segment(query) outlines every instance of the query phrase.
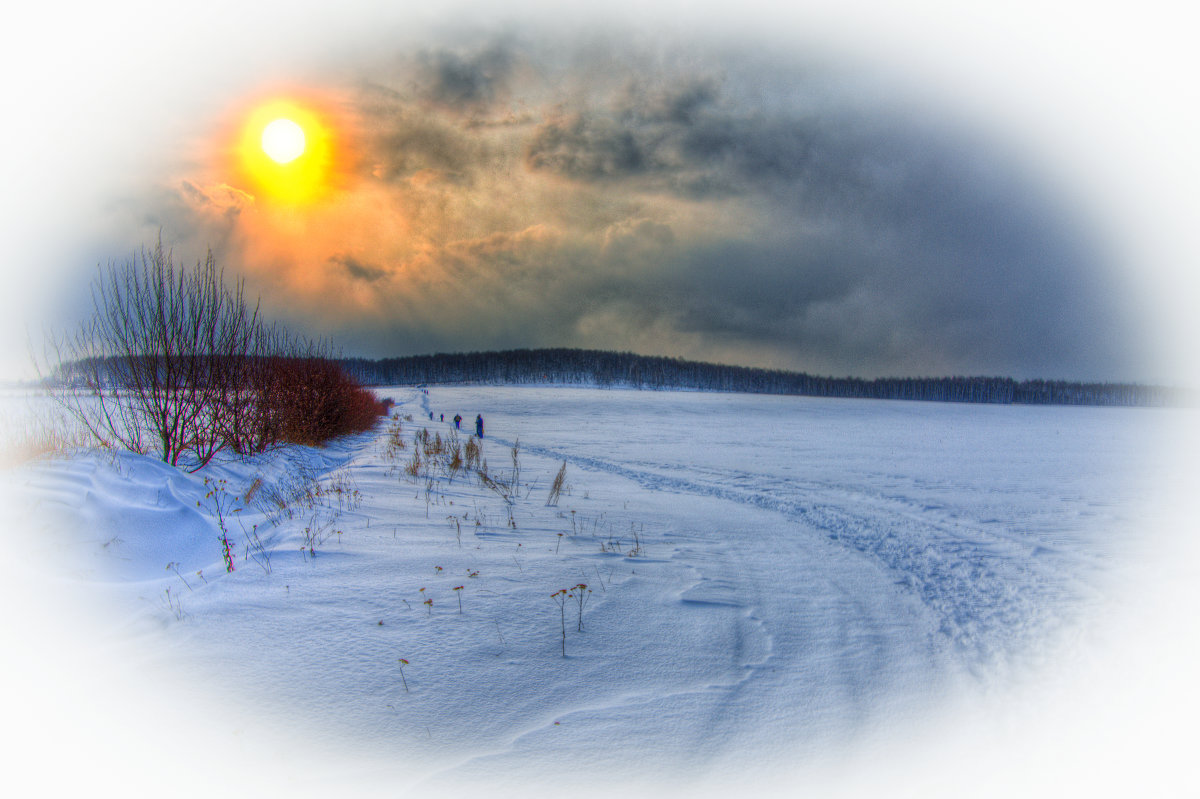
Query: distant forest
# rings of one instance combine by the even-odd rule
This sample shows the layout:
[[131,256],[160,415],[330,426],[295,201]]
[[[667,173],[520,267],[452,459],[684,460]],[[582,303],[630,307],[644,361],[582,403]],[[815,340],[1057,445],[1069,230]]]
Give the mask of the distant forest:
[[1022,380],[1000,377],[881,378],[824,377],[795,372],[713,364],[672,358],[579,349],[538,349],[399,357],[374,360],[357,358],[339,359],[349,374],[367,385],[463,384],[596,386],[664,390],[674,389],[841,398],[864,398],[1007,404],[1130,406],[1157,406],[1192,404],[1192,398],[1168,387],[1117,383],[1085,383],[1051,380]]

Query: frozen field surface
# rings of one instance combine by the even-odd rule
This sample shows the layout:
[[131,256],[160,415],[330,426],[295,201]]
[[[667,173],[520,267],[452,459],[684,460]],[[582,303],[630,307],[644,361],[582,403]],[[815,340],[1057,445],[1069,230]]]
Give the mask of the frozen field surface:
[[[111,780],[131,779],[140,766],[112,753],[144,752],[172,775],[174,789],[202,793],[212,785],[322,794],[352,785],[356,794],[442,796],[473,788],[495,796],[559,793],[606,795],[619,786],[675,795],[746,786],[787,791],[807,778],[827,796],[862,784],[839,773],[957,717],[964,707],[998,707],[1063,662],[1079,662],[1159,561],[1170,467],[1160,455],[1183,411],[960,405],[586,389],[467,387],[379,390],[397,400],[393,421],[320,450],[293,447],[249,463],[225,462],[190,475],[141,456],[85,453],[11,469],[3,482],[22,553],[8,591],[64,620],[62,631],[39,617],[12,623],[28,644],[11,668],[70,683],[49,711],[39,693],[24,696],[29,724],[78,711],[115,736],[84,761]],[[464,416],[460,445],[482,413],[490,487],[473,474],[410,466],[421,428],[449,440],[453,425],[430,415]],[[84,724],[52,748],[60,762],[82,757],[91,727]],[[42,761],[44,740],[15,749],[19,767]],[[567,488],[549,505],[552,480],[565,462]],[[50,787],[77,774],[25,775]],[[226,529],[234,571],[227,572],[220,535]]]

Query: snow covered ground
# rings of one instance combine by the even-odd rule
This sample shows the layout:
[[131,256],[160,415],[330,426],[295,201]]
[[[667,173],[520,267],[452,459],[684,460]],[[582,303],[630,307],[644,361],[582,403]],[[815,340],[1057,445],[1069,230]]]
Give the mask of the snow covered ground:
[[[130,796],[168,784],[172,792],[447,795],[474,788],[490,795],[608,795],[615,787],[666,795],[810,788],[816,795],[960,795],[966,778],[974,795],[1056,794],[1067,788],[1174,787],[1173,736],[1160,715],[1195,710],[1195,691],[1173,680],[1194,663],[1190,541],[1181,541],[1175,494],[1190,487],[1192,473],[1171,459],[1195,421],[1191,411],[980,406],[592,389],[475,387],[381,390],[397,399],[404,449],[389,446],[389,424],[321,450],[294,448],[249,463],[225,462],[190,476],[139,455],[84,454],[12,468],[4,480],[10,560],[5,595],[10,737],[5,775],[52,792],[96,784]],[[510,497],[466,474],[405,475],[420,429],[448,437],[452,424],[428,419],[463,414],[462,443],[478,412],[487,422],[482,454],[498,484],[513,480],[512,448],[519,442],[517,486]],[[549,506],[551,480],[565,461],[569,488]],[[232,544],[233,572],[226,572],[219,536],[222,522]],[[1096,706],[1097,691],[1112,699],[1114,684],[1137,700]]]

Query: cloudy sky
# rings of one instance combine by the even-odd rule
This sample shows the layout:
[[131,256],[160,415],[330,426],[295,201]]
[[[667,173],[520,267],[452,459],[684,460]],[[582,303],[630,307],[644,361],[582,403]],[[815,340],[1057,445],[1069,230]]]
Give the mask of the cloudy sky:
[[[9,204],[24,219],[15,251],[38,264],[23,271],[40,315],[60,325],[83,310],[96,263],[122,259],[160,234],[182,261],[195,261],[210,247],[229,274],[243,276],[270,316],[313,335],[331,335],[347,354],[371,356],[542,346],[588,347],[856,376],[994,374],[1092,379],[1168,379],[1178,375],[1159,356],[1155,291],[1108,215],[1132,203],[1093,200],[1116,192],[1111,146],[1126,133],[1117,124],[1079,129],[1100,74],[1080,84],[1073,71],[1093,53],[1052,52],[1053,30],[980,40],[984,59],[1017,45],[1022,59],[970,66],[963,36],[996,20],[937,16],[928,24],[879,17],[851,35],[845,18],[815,13],[772,27],[767,10],[736,25],[685,24],[670,11],[648,18],[619,10],[601,19],[548,17],[533,6],[480,13],[451,9],[414,16],[361,4],[334,15],[292,3],[289,16],[240,19],[234,7],[155,18],[141,8],[81,21],[83,30],[144,40],[150,55],[115,55],[106,47],[60,62],[17,97],[47,107],[55,129],[32,126],[17,138],[39,158],[9,151],[13,169],[37,187]],[[288,185],[256,145],[263,121],[283,114],[302,120],[310,145],[303,186]],[[1139,86],[1108,84],[1109,99],[1138,95]],[[56,21],[35,20],[48,40]],[[711,7],[714,24],[729,11]]]

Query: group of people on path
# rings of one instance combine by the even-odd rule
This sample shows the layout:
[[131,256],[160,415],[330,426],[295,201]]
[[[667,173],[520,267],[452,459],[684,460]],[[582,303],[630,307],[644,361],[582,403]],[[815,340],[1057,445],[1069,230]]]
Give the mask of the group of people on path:
[[[481,439],[484,435],[484,422],[481,414],[476,416],[475,425],[475,435]],[[456,413],[452,420],[456,429],[461,430],[461,425],[463,418],[461,415]],[[444,414],[439,414],[439,421],[445,422],[445,418]],[[430,420],[433,421],[433,412],[430,410],[429,415]]]

